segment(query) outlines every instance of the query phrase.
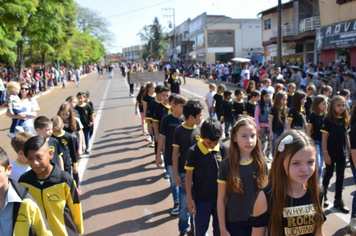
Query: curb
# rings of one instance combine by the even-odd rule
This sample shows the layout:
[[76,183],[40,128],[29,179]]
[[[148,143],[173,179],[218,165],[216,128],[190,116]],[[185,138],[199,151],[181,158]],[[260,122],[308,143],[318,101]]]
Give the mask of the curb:
[[[47,91],[43,92],[41,92],[41,93],[34,96],[33,98],[37,99],[48,94],[54,90],[54,89],[61,88],[62,85],[61,84],[57,85],[57,86],[53,88],[49,88]],[[6,113],[7,112],[7,108],[3,108],[1,109],[0,110],[0,115],[2,115]],[[89,74],[86,74],[80,77],[82,78],[79,79],[82,79],[88,75]]]

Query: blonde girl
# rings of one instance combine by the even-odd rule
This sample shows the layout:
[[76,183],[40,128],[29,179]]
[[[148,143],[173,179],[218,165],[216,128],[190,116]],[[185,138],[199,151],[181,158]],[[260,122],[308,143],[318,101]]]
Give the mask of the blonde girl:
[[318,168],[319,182],[321,183],[322,176],[324,163],[324,158],[321,141],[322,137],[322,133],[320,132],[327,109],[328,106],[326,97],[322,95],[318,95],[314,98],[311,109],[311,112],[308,118],[306,131],[308,136],[310,136],[313,140],[315,145],[316,153],[316,159]]
[[[277,145],[277,150],[274,157],[268,179],[268,186],[261,191],[258,196],[254,206],[253,215],[249,221],[253,227],[252,235],[257,236],[265,236],[267,231],[269,236],[300,235],[304,234],[299,232],[311,232],[307,235],[324,235],[322,228],[322,224],[324,219],[321,204],[322,195],[319,188],[318,175],[316,171],[315,150],[313,140],[303,132],[298,130],[290,130],[280,136]],[[298,213],[294,209],[299,209]]]
[[266,164],[261,150],[261,146],[256,125],[252,118],[245,117],[237,120],[234,126],[231,130],[231,135],[230,146],[228,152],[228,158],[223,159],[219,168],[218,181],[218,194],[217,207],[221,236],[247,235],[251,235],[252,228],[248,222],[249,217],[252,213],[254,203],[258,193],[266,184]]
[[276,147],[277,141],[280,135],[285,132],[286,125],[287,111],[287,94],[285,91],[281,91],[276,94],[274,103],[271,109],[269,116],[270,141],[271,139],[272,141],[272,157],[274,156]]

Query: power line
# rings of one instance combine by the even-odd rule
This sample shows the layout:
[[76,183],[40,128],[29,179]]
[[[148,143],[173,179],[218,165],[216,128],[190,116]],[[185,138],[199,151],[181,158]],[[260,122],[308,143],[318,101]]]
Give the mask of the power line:
[[110,18],[119,16],[135,12],[148,9],[149,8],[151,8],[162,4],[165,3],[172,1],[174,0],[169,0],[167,1],[166,1],[159,3],[149,6],[147,6],[143,8],[138,9],[127,12],[122,13],[106,17],[106,18]]

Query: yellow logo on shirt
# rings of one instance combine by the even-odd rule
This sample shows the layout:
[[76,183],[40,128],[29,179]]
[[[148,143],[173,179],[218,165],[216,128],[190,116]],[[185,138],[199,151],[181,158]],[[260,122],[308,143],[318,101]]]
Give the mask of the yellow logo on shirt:
[[86,116],[88,113],[88,111],[86,109],[85,112]]
[[67,146],[68,142],[64,139],[62,139],[62,144],[66,146]]
[[196,135],[195,137],[198,142],[200,139],[200,135]]
[[221,155],[217,155],[216,159],[218,160],[216,161],[222,161],[222,156]]
[[53,146],[49,146],[49,148],[54,154],[55,150],[55,147]]

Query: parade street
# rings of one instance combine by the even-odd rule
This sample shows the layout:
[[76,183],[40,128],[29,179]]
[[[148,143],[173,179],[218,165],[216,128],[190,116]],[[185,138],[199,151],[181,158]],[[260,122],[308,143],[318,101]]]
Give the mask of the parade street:
[[[51,92],[37,99],[40,109],[37,115],[50,118],[56,115],[59,107],[69,95],[75,95],[80,91],[88,90],[95,109],[95,122],[94,133],[91,139],[91,155],[86,155],[79,161],[79,174],[81,182],[81,194],[80,198],[83,210],[84,226],[84,235],[124,235],[165,236],[178,235],[178,217],[170,215],[173,203],[168,181],[164,178],[164,173],[162,169],[157,168],[154,162],[155,157],[150,144],[142,134],[139,115],[135,115],[134,106],[137,98],[129,97],[129,85],[116,68],[113,79],[109,79],[107,72],[100,76],[96,73],[90,74],[81,79],[79,88],[72,83],[68,83],[65,89],[58,87]],[[323,229],[326,235],[346,235],[343,230],[349,223],[350,215],[341,213],[330,205],[325,211],[326,219]],[[186,78],[186,85],[181,86],[182,93],[188,98],[199,100],[204,106],[204,118],[209,117],[204,98],[210,82],[193,78]],[[0,144],[10,156],[10,162],[17,158],[10,144],[10,140],[7,135],[11,120],[3,114],[0,118],[0,134],[2,138]],[[343,198],[346,205],[351,209],[352,199],[355,189],[349,162],[345,170]],[[335,187],[335,176],[333,176],[328,194],[329,201],[333,202]],[[227,86],[231,91],[237,87]],[[212,235],[211,227],[207,234]],[[139,92],[135,89],[135,96]]]

